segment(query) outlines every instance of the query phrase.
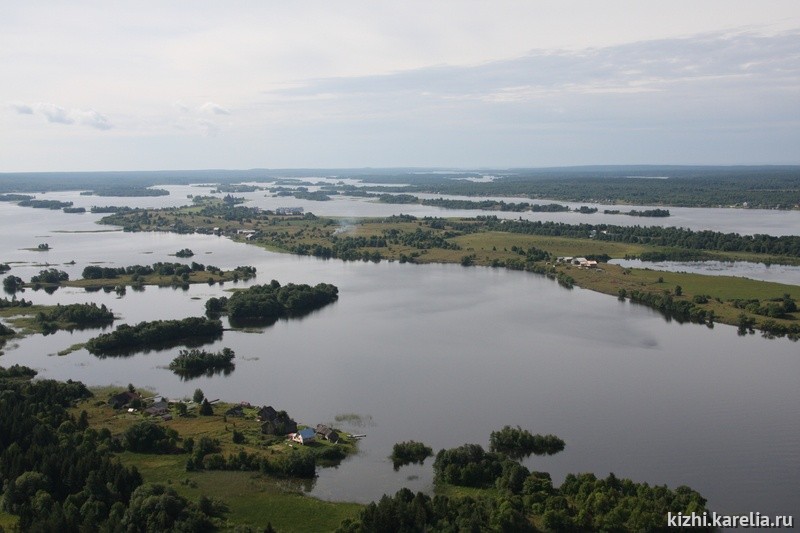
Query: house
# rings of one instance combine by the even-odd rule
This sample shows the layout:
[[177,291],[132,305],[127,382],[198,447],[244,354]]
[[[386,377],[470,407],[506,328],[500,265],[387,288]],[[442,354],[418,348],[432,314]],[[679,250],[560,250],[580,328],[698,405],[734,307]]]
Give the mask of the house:
[[304,208],[300,207],[280,207],[275,210],[276,215],[302,215],[304,212]]
[[278,413],[272,406],[265,406],[260,409],[257,414],[259,420],[263,422],[266,421],[270,421],[275,419]]
[[138,393],[127,391],[118,394],[111,397],[108,403],[115,409],[120,409],[126,406],[134,400],[136,399],[140,399],[140,395]]
[[329,441],[329,442],[336,443],[339,441],[340,437],[337,431],[326,426],[322,424],[318,424],[315,429],[316,434]]
[[244,416],[243,407],[242,405],[236,405],[225,412],[225,416],[239,417],[243,417]]
[[150,407],[144,410],[144,414],[152,416],[161,416],[165,415],[169,413],[169,407],[168,402],[162,399],[161,401],[153,403]]
[[315,433],[314,429],[310,428],[305,428],[296,433],[292,438],[293,442],[294,441],[304,445],[314,441],[315,439]]

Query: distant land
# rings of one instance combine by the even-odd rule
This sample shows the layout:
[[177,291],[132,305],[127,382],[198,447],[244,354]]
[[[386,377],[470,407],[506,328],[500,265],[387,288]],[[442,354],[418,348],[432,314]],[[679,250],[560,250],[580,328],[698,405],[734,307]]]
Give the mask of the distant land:
[[357,180],[370,184],[365,190],[384,192],[430,193],[469,196],[497,196],[556,199],[564,201],[695,207],[733,207],[780,209],[800,209],[800,165],[725,166],[631,165],[585,166],[534,168],[491,168],[469,169],[403,167],[399,168],[231,169],[143,171],[0,173],[0,193],[40,193],[48,191],[81,190],[101,191],[110,187],[140,188],[161,185],[184,185],[202,183],[226,184],[247,181],[270,181],[282,178],[322,177]]

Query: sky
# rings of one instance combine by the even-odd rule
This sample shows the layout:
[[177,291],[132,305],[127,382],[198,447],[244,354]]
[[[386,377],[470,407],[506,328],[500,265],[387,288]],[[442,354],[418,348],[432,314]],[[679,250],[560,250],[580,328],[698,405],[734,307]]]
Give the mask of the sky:
[[800,3],[796,0],[722,0],[651,2],[636,0],[448,0],[275,2],[271,1],[0,1],[0,172],[49,171],[384,167],[501,168],[601,164],[800,164]]

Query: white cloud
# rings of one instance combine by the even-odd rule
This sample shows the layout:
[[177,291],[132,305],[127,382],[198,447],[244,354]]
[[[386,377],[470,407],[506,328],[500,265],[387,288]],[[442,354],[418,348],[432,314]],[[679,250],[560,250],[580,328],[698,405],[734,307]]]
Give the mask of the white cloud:
[[20,114],[33,114],[33,109],[30,105],[18,103],[10,103],[10,107]]
[[229,110],[213,102],[207,102],[199,107],[199,110],[205,113],[219,115],[230,115],[231,113]]
[[68,124],[72,124],[76,121],[70,117],[70,112],[61,107],[51,103],[39,103],[35,105],[36,111],[44,116],[48,122],[53,123]]
[[108,118],[94,110],[89,110],[87,111],[75,111],[74,113],[82,124],[101,130],[107,130],[113,127]]
[[43,117],[47,122],[52,123],[68,125],[80,124],[101,130],[110,130],[113,126],[108,117],[92,109],[85,110],[74,108],[70,110],[52,103],[40,102],[35,104],[15,103],[9,104],[17,113],[27,115],[38,115]]

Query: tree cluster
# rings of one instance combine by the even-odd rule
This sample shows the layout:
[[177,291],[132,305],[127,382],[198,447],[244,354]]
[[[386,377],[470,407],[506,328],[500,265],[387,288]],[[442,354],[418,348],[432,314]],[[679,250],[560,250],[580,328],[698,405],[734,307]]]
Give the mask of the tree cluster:
[[19,276],[10,275],[3,279],[3,287],[4,291],[10,294],[13,294],[24,289],[24,282]]
[[522,458],[532,454],[539,455],[552,455],[564,450],[565,444],[563,440],[556,436],[551,434],[546,435],[532,434],[527,430],[517,427],[506,426],[501,430],[492,432],[490,436],[490,451],[507,454],[512,457]]
[[59,284],[62,282],[69,280],[69,275],[64,271],[53,268],[41,270],[38,275],[32,276],[31,281],[32,284],[37,284],[41,283],[50,284]]
[[140,323],[133,326],[122,324],[115,331],[92,338],[86,344],[86,349],[91,353],[97,355],[112,355],[122,353],[127,353],[141,349],[167,347],[185,343],[189,341],[194,342],[219,338],[223,331],[222,323],[218,320],[196,317],[190,317],[180,320],[160,320]]
[[313,287],[306,284],[289,284],[282,286],[274,279],[270,284],[256,285],[244,290],[234,292],[231,297],[211,298],[206,303],[206,311],[208,315],[227,314],[231,321],[261,321],[270,322],[284,317],[301,316],[338,300],[338,288],[332,284],[320,283]]
[[231,349],[226,347],[221,351],[215,353],[197,349],[184,350],[180,350],[179,355],[173,359],[168,368],[175,373],[185,378],[194,378],[204,375],[211,376],[215,373],[221,372],[230,373],[235,367],[233,360],[235,356],[235,352]]
[[746,310],[751,313],[774,318],[787,318],[788,314],[796,312],[798,308],[795,300],[789,294],[785,294],[781,297],[775,298],[768,300],[763,303],[757,299],[741,299],[733,300],[732,304],[737,308]]
[[57,210],[73,206],[73,202],[65,202],[54,200],[47,200],[28,199],[17,202],[19,206],[46,209]]
[[395,469],[411,463],[423,463],[426,458],[433,455],[433,451],[431,447],[427,446],[423,443],[411,440],[394,444],[391,457]]
[[636,226],[621,226],[602,224],[580,224],[576,225],[549,221],[501,220],[494,216],[478,217],[473,221],[453,225],[457,228],[467,231],[476,231],[482,228],[487,230],[536,235],[586,238],[593,234],[595,239],[600,240],[702,250],[732,251],[800,257],[800,236],[792,235],[779,237],[761,234],[751,235],[740,235],[736,233],[723,233],[706,230],[698,231],[681,228],[653,226],[648,227]]
[[79,328],[93,326],[101,326],[109,324],[114,321],[114,313],[103,304],[100,306],[93,302],[92,303],[70,304],[63,305],[58,304],[40,312],[36,316],[37,322],[47,331],[48,329],[53,331],[61,325],[73,326]]
[[[549,474],[542,472],[533,472],[499,452],[485,452],[480,446],[467,444],[453,449],[440,451],[434,464],[435,482],[496,489],[475,497],[433,497],[403,489],[392,497],[386,496],[364,508],[356,519],[345,520],[337,531],[343,533],[366,532],[458,531],[536,531],[540,529],[558,531],[650,531],[663,529],[667,512],[704,513],[706,501],[701,495],[685,486],[672,490],[664,486],[651,486],[610,475],[605,479],[599,479],[592,474],[568,475],[561,487],[555,487]],[[505,427],[502,432],[495,432],[495,442],[501,434],[513,441],[524,434]]]

